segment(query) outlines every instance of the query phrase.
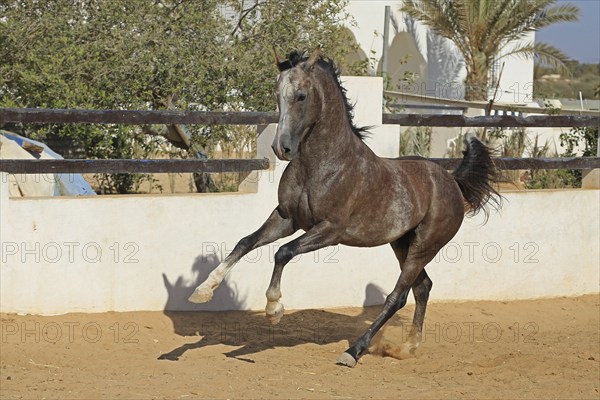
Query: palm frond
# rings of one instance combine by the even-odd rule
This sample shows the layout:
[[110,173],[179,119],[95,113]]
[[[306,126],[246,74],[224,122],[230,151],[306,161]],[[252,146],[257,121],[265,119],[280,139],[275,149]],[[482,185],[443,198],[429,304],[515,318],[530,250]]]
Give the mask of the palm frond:
[[516,56],[528,59],[534,58],[537,62],[557,69],[561,72],[570,74],[566,64],[570,59],[561,51],[555,47],[543,42],[539,42],[535,43],[530,43],[517,47],[502,55],[499,59],[509,56]]
[[406,0],[400,10],[415,20],[417,20],[426,25],[436,33],[441,36],[452,40],[463,53],[470,47],[466,44],[467,36],[462,23],[461,23],[464,18],[462,14],[462,10],[458,8],[455,2],[451,0]]
[[482,48],[485,53],[492,54],[498,51],[499,46],[502,43],[507,32],[515,22],[514,16],[518,15],[519,2],[514,0],[498,0],[493,3],[493,7],[490,8],[487,20],[487,28],[484,32],[481,40],[482,44]]
[[576,6],[569,4],[564,4],[559,6],[544,9],[541,13],[539,13],[533,22],[532,29],[538,30],[544,27],[554,24],[564,22],[573,22],[579,19],[579,10]]
[[555,3],[555,0],[539,0],[535,1],[519,1],[519,6],[511,18],[507,19],[507,24],[502,28],[504,32],[503,37],[506,41],[514,41],[522,39],[531,32],[536,31],[542,28],[556,23],[577,21],[579,17],[579,9],[575,6],[568,4],[555,7],[551,7],[548,5]]

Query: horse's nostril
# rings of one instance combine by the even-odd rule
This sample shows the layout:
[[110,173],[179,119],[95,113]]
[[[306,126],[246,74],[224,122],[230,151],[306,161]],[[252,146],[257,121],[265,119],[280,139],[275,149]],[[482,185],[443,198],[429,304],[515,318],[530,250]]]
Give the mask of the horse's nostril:
[[291,153],[291,149],[287,147],[283,146],[280,147],[275,145],[273,145],[271,146],[274,152],[278,157],[282,158],[286,157]]

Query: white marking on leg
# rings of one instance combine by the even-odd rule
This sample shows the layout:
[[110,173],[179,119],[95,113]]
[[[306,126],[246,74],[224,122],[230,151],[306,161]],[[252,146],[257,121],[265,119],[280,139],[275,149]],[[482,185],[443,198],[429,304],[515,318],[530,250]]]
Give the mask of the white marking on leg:
[[209,301],[212,299],[214,291],[221,283],[233,265],[227,262],[223,262],[212,271],[209,275],[206,280],[197,287],[194,292],[188,299],[190,302],[197,303],[204,303]]
[[357,361],[349,354],[345,352],[337,359],[336,363],[340,365],[343,365],[352,368],[356,365]]
[[277,301],[275,302],[268,302],[266,308],[265,307],[267,319],[270,324],[275,325],[279,323],[285,311],[284,309],[284,305]]
[[274,325],[280,322],[281,319],[284,314],[284,306],[278,301],[281,297],[281,293],[279,288],[269,288],[266,294],[267,300],[267,304],[265,309],[267,318],[270,323]]

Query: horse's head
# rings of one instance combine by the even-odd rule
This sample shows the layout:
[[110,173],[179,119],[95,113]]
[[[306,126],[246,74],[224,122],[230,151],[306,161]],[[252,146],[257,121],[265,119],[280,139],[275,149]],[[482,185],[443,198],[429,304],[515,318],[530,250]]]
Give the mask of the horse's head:
[[275,153],[279,159],[290,161],[298,156],[300,144],[320,116],[322,99],[318,91],[317,85],[312,72],[320,57],[318,52],[313,52],[310,58],[305,58],[299,53],[293,52],[287,60],[276,54],[277,64],[281,72],[277,84],[276,93],[280,114],[276,134],[272,146]]

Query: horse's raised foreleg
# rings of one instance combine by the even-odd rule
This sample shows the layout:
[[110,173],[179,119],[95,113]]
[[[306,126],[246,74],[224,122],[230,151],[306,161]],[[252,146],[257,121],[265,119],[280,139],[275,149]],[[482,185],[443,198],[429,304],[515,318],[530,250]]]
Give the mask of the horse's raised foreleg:
[[232,267],[244,256],[251,251],[259,247],[270,243],[276,240],[290,235],[295,232],[292,221],[281,216],[279,210],[275,209],[263,225],[255,232],[239,241],[232,252],[211,272],[206,280],[196,288],[193,294],[189,297],[189,301],[196,303],[202,303],[207,302],[212,298],[214,290],[218,287]]
[[278,250],[275,255],[275,264],[270,284],[266,293],[267,300],[266,311],[266,316],[270,323],[277,324],[280,320],[284,313],[284,307],[280,302],[281,294],[280,285],[282,273],[285,266],[291,259],[297,255],[317,250],[329,246],[339,244],[337,230],[328,222],[322,222],[311,229],[301,236],[282,246]]

